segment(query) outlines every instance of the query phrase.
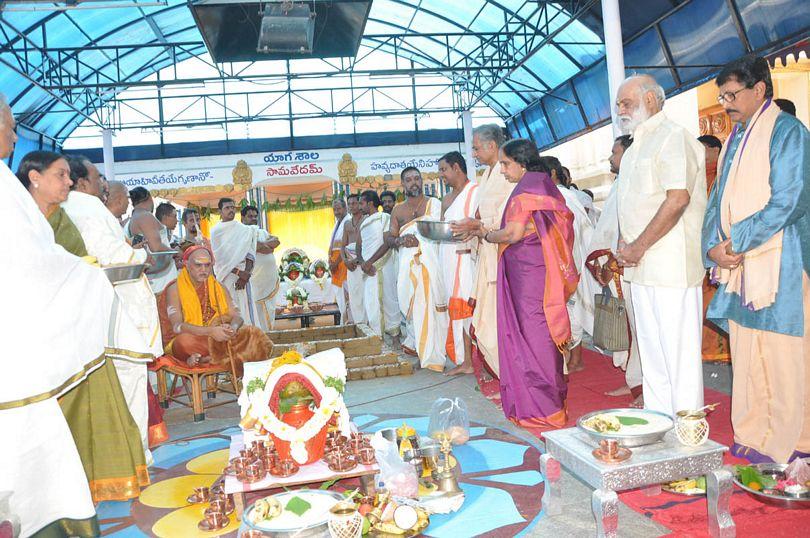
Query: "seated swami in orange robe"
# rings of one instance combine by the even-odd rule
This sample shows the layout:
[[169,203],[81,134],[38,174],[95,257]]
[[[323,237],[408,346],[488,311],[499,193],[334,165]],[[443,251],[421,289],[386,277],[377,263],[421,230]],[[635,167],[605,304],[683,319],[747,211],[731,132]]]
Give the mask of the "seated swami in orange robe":
[[265,360],[270,357],[273,344],[266,334],[257,327],[245,325],[226,290],[212,275],[212,255],[205,247],[195,246],[186,250],[183,257],[184,268],[179,272],[177,280],[167,286],[159,301],[163,338],[166,353],[192,366],[208,363],[226,364],[233,359],[237,375],[242,376],[244,362]]

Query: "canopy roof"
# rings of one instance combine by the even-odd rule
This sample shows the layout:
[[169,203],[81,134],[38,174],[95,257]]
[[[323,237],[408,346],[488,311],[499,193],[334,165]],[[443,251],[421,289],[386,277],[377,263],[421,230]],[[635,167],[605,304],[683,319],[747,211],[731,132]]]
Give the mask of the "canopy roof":
[[[361,65],[361,54],[380,50],[396,57],[394,68],[387,66],[379,73],[429,74],[442,75],[458,96],[453,105],[458,111],[483,102],[506,121],[514,135],[532,136],[543,147],[604,122],[610,116],[599,0],[542,1],[534,0],[374,0],[357,58],[349,62],[333,62],[338,72],[351,71]],[[21,124],[61,143],[82,123],[114,126],[114,116],[104,105],[129,86],[152,79],[152,86],[188,83],[191,79],[185,76],[158,83],[154,73],[193,56],[206,56],[206,48],[185,0],[107,0],[118,8],[92,8],[92,3],[78,3],[77,9],[12,11],[23,7],[41,9],[44,4],[6,2],[0,17],[0,88],[7,96]],[[627,70],[651,70],[670,93],[706,78],[722,64],[749,51],[771,51],[809,35],[810,13],[803,0],[620,0]],[[237,77],[245,68],[214,66],[225,81]],[[300,60],[293,71],[308,72]],[[257,62],[250,71],[256,74],[264,62]]]

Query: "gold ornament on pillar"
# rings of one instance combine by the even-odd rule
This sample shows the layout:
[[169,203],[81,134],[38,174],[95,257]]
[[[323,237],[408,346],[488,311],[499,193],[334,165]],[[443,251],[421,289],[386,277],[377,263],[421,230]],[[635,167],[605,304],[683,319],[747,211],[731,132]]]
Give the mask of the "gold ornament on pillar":
[[253,176],[251,168],[247,164],[245,160],[238,160],[235,167],[232,171],[232,175],[234,186],[246,191],[251,188]]

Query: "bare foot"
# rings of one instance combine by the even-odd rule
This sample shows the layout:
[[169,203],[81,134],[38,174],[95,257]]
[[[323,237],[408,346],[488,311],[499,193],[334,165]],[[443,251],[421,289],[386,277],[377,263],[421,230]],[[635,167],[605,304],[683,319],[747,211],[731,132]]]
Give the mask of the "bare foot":
[[584,370],[584,365],[581,359],[575,359],[571,358],[573,359],[567,365],[569,375],[570,374],[575,373]]
[[644,407],[644,401],[643,394],[640,394],[630,405],[630,407],[634,408],[643,409]]
[[631,390],[629,386],[625,385],[622,386],[604,393],[605,395],[614,397],[618,396],[622,396],[631,394]]
[[198,366],[201,362],[202,358],[200,354],[194,353],[189,356],[186,361],[189,367],[194,367]]
[[451,369],[445,372],[444,375],[449,376],[469,374],[473,373],[473,369],[470,365],[462,364]]

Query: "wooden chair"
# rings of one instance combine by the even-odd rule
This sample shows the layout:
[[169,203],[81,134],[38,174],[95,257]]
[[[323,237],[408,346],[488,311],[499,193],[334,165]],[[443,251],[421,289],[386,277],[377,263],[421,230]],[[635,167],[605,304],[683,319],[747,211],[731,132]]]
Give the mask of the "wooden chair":
[[[207,364],[196,367],[190,367],[185,362],[179,361],[172,356],[164,355],[155,361],[150,369],[156,372],[158,388],[158,399],[161,407],[168,408],[171,401],[193,409],[193,417],[195,422],[202,422],[205,418],[205,409],[228,404],[236,401],[239,393],[237,388],[238,380],[234,380],[229,366]],[[207,393],[208,400],[215,399],[218,392],[225,392],[235,396],[226,400],[206,404],[203,398],[203,384]],[[183,384],[184,394],[174,396],[179,381]],[[167,379],[167,374],[174,374],[170,387]],[[219,377],[222,376],[229,387],[222,384]]]

